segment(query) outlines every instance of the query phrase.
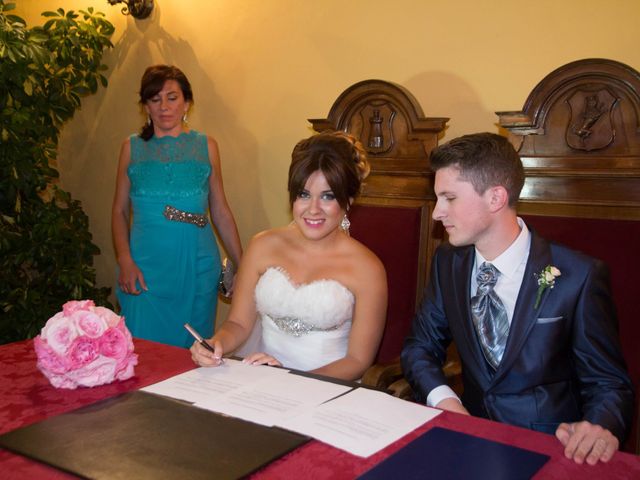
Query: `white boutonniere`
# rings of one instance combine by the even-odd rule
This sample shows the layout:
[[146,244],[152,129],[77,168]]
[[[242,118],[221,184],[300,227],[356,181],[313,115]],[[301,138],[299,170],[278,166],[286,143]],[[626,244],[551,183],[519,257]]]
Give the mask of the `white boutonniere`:
[[553,289],[557,276],[558,278],[561,274],[560,270],[556,267],[551,265],[547,265],[540,273],[541,274],[536,274],[537,282],[539,286],[537,291],[536,300],[534,305],[534,309],[538,308],[543,292],[548,288]]

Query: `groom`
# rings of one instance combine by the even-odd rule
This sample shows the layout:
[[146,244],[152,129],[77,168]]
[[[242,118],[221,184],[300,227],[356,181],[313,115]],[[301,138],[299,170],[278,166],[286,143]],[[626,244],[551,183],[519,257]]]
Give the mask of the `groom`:
[[[539,237],[517,216],[515,207],[524,183],[524,173],[520,157],[506,138],[494,134],[480,133],[455,139],[431,152],[431,166],[435,173],[435,193],[438,199],[432,217],[442,222],[450,243],[440,246],[434,255],[429,286],[402,353],[403,370],[419,400],[437,408],[468,414],[555,434],[564,447],[565,455],[579,463],[608,462],[624,439],[631,420],[633,404],[633,391],[620,350],[615,313],[610,294],[606,269],[601,262]],[[464,393],[461,401],[447,385],[441,368],[451,339],[455,341],[463,367]]]

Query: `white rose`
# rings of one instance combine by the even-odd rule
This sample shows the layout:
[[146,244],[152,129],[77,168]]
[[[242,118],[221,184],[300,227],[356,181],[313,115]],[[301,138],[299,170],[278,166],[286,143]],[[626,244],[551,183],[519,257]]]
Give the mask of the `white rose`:
[[83,334],[91,338],[98,338],[105,332],[108,327],[107,322],[101,317],[90,311],[77,311],[72,314],[72,318],[74,321],[77,329],[80,334]]
[[41,332],[41,338],[46,341],[51,348],[57,353],[61,354],[65,354],[67,350],[74,340],[79,334],[73,321],[60,312],[48,320]]
[[110,309],[103,307],[100,306],[91,308],[94,313],[99,316],[106,321],[107,325],[110,327],[116,326],[118,324],[122,317],[116,314]]

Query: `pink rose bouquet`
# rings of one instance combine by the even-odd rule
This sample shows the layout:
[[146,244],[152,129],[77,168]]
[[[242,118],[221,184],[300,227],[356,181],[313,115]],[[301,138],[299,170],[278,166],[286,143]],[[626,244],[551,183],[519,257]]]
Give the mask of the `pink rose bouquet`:
[[90,387],[127,379],[133,376],[137,360],[130,332],[125,325],[124,319],[107,308],[96,306],[92,300],[68,301],[63,306],[63,310],[49,319],[39,335],[34,338],[34,345],[38,360],[37,365],[54,387],[74,389],[80,386]]

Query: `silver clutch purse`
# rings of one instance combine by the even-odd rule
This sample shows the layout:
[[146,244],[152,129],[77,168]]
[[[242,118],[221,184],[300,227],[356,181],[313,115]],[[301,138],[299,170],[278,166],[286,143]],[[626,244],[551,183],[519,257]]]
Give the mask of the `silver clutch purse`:
[[221,295],[225,297],[231,297],[231,289],[233,284],[233,280],[235,275],[235,268],[232,261],[225,257],[222,263],[222,268],[219,279],[218,290]]

